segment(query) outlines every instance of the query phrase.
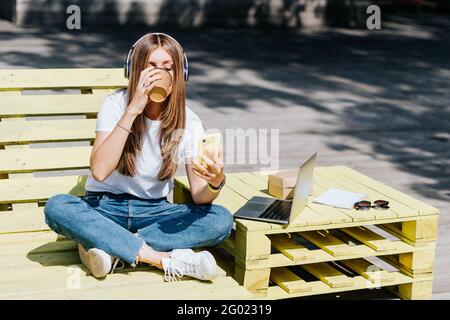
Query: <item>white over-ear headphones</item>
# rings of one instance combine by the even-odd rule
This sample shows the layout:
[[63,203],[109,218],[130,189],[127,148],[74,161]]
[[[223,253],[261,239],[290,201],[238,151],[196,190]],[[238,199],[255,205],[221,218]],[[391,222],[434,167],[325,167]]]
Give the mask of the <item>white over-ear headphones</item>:
[[189,66],[187,56],[183,48],[179,43],[177,43],[179,42],[169,35],[164,33],[150,33],[143,36],[136,41],[130,49],[125,62],[124,65],[124,76],[128,79],[130,75],[132,68],[132,63],[131,56],[134,49],[139,42],[144,38],[150,35],[163,35],[170,38],[171,39],[179,45],[183,52],[183,64],[184,78],[186,82],[188,81],[189,77]]

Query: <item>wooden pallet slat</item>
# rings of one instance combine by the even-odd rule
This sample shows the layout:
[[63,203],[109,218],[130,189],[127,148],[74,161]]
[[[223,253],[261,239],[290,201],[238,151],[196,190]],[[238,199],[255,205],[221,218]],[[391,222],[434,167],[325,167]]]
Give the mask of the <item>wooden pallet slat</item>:
[[273,282],[274,282],[280,287],[290,294],[302,292],[312,292],[312,286],[293,272],[286,268],[276,268],[272,269],[270,277]]
[[315,255],[314,250],[310,250],[298,243],[291,239],[285,234],[276,234],[268,236],[270,237],[272,247],[273,247],[290,259],[297,262],[308,258],[312,259]]
[[302,232],[298,234],[304,238],[333,256],[339,256],[352,254],[356,250],[350,246],[351,245],[346,244],[331,234],[326,232],[309,231],[307,232]]
[[391,241],[385,238],[373,231],[365,227],[361,226],[360,227],[346,228],[341,229],[343,232],[360,241],[371,248],[377,251],[391,250],[397,248],[397,243],[402,243],[400,242]]
[[79,176],[74,175],[70,176],[50,177],[45,177],[21,179],[0,179],[0,203],[7,203],[30,202],[42,201],[46,200],[55,194],[64,193],[80,196],[85,193],[84,186],[86,182],[87,176]]
[[[328,189],[337,187],[333,183],[319,175],[314,175],[314,182],[315,182],[312,194],[315,198],[328,190]],[[365,221],[375,220],[375,215],[370,210],[364,211],[360,211],[352,209],[337,209],[344,213],[352,218],[354,222]]]
[[417,216],[418,212],[395,201],[395,199],[389,198],[376,191],[369,188],[358,182],[353,181],[345,176],[340,175],[334,172],[333,168],[328,168],[317,168],[316,172],[318,176],[321,176],[322,180],[326,180],[330,181],[338,188],[354,192],[359,192],[367,194],[367,199],[373,202],[379,199],[383,199],[389,201],[390,208],[386,210],[366,210],[373,215],[373,219],[381,219],[411,216]]
[[35,142],[54,142],[71,141],[90,140],[95,138],[96,119],[67,119],[63,120],[47,120],[25,121],[19,126],[13,122],[0,122],[0,144],[21,144]]
[[87,68],[70,69],[62,68],[60,69],[20,69],[0,70],[0,90],[11,90],[63,88],[122,88],[127,86],[128,82],[123,75],[123,70],[119,68],[97,68],[93,69]]
[[352,278],[345,275],[338,270],[334,268],[328,263],[317,263],[319,264],[305,265],[302,266],[305,270],[313,275],[331,287],[336,288],[345,287],[349,287],[354,286],[354,282]]
[[388,186],[383,183],[358,172],[350,168],[342,166],[335,167],[336,171],[354,180],[357,180],[365,183],[365,185],[387,196],[394,198],[399,202],[407,206],[411,206],[414,210],[418,210],[420,215],[439,214],[439,209],[427,204],[408,195],[393,188]]
[[97,114],[105,97],[105,94],[57,94],[55,95],[21,95],[5,97],[2,97],[2,107],[0,110],[0,118],[13,117],[38,116],[71,115]]
[[374,201],[380,199],[388,200],[390,209],[385,210],[375,210],[376,219],[385,219],[386,215],[390,214],[391,212],[395,213],[399,217],[413,217],[418,215],[419,211],[396,200],[396,198],[386,195],[379,191],[374,189],[367,186],[362,182],[353,180],[331,168],[323,167],[325,168],[318,168],[318,172],[326,173],[326,177],[335,181],[345,181],[345,186],[349,188],[349,190],[357,192],[362,192],[366,193],[371,201]]
[[377,285],[378,284],[390,282],[394,281],[395,277],[392,273],[383,270],[374,264],[364,259],[355,259],[351,260],[344,260],[340,262],[359,274],[373,283]]
[[0,150],[0,173],[6,173],[29,172],[69,169],[76,169],[89,168],[89,160],[92,147],[90,146],[79,146],[75,147],[41,148],[31,148],[26,150],[20,149],[15,149]]

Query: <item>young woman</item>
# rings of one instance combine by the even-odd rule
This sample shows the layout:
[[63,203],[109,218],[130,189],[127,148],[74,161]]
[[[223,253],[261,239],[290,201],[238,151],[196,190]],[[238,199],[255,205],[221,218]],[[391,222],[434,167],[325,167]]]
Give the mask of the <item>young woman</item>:
[[[90,159],[90,173],[87,181],[85,196],[80,197],[64,194],[55,195],[48,200],[45,207],[45,220],[51,229],[78,242],[81,261],[95,277],[103,277],[112,272],[120,260],[126,261],[133,267],[140,262],[152,265],[164,271],[164,278],[170,281],[186,275],[203,280],[210,280],[217,276],[217,267],[213,256],[207,251],[194,252],[191,248],[213,246],[228,238],[233,225],[232,214],[222,206],[210,204],[218,195],[225,181],[222,151],[203,157],[203,165],[194,160],[200,139],[205,135],[202,123],[194,112],[185,106],[185,83],[188,77],[187,59],[182,48],[176,40],[165,34],[147,34],[137,41],[130,51],[125,70],[129,78],[128,88],[114,93],[106,97],[98,114],[95,140]],[[165,199],[173,187],[173,177],[181,159],[185,164],[194,204],[172,204]],[[162,69],[168,71],[173,79],[165,101],[158,103],[149,99],[149,93],[161,77]]]

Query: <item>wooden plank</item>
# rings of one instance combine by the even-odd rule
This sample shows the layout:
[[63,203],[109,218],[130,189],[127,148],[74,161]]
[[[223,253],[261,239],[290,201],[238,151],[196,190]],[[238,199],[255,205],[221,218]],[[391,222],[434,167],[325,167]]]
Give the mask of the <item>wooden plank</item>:
[[258,294],[264,294],[267,290],[269,283],[270,277],[270,273],[271,269],[268,268],[264,269],[252,270],[248,270],[236,264],[235,269],[235,273],[234,277],[240,284],[253,293]]
[[[352,279],[354,284],[353,286],[333,288],[321,281],[315,281],[309,282],[312,287],[312,292],[301,292],[293,294],[289,294],[283,289],[278,286],[272,286],[268,288],[267,295],[263,298],[268,300],[281,299],[285,299],[297,297],[301,297],[314,295],[318,295],[342,292],[357,290],[368,289],[373,288],[373,284],[365,278],[361,276],[356,276]],[[415,284],[427,281],[420,279],[421,280],[414,279],[403,274],[399,272],[393,272],[394,280],[391,282],[382,283],[381,286],[384,287],[402,284],[414,283]]]
[[25,150],[21,149],[7,150],[0,150],[0,173],[34,172],[39,171],[45,171],[65,169],[76,169],[89,168],[89,160],[92,147],[90,146],[78,146],[76,147],[44,148],[30,148]]
[[39,116],[62,115],[73,115],[90,114],[94,115],[98,113],[102,102],[105,97],[105,94],[56,94],[54,95],[24,95],[4,97],[1,98],[2,107],[0,110],[0,118],[24,116]]
[[311,259],[315,255],[314,250],[310,250],[298,243],[288,237],[287,234],[276,234],[268,236],[270,237],[272,247],[273,247],[290,259],[296,262],[309,258]]
[[9,179],[0,179],[0,203],[7,203],[30,202],[41,201],[46,200],[53,195],[61,193],[67,193],[78,196],[83,195],[85,191],[84,186],[86,182],[87,176],[62,176],[58,177],[44,177],[28,179],[17,179],[13,180]]
[[94,139],[95,135],[96,119],[71,119],[69,120],[51,120],[27,121],[19,126],[11,122],[0,122],[0,144],[15,144],[35,142],[46,142],[51,141],[55,142],[60,141],[73,141]]
[[312,286],[290,270],[286,268],[274,268],[271,271],[270,279],[274,282],[280,287],[290,294],[301,292],[312,292]]
[[318,174],[325,175],[329,179],[342,185],[344,185],[351,191],[358,192],[362,192],[367,194],[370,201],[374,201],[380,199],[384,199],[389,201],[390,209],[386,210],[374,210],[377,219],[383,219],[392,212],[398,216],[396,217],[413,216],[418,216],[418,210],[405,205],[395,200],[395,198],[388,197],[377,191],[364,185],[364,183],[357,181],[353,180],[342,174],[338,172],[331,167],[324,167],[318,169]]
[[299,234],[304,238],[320,248],[330,254],[334,256],[340,256],[352,254],[355,250],[350,246],[343,242],[329,233],[325,232],[310,231],[308,232],[300,232]]
[[340,230],[361,242],[373,249],[377,251],[392,250],[397,248],[397,244],[402,241],[392,241],[383,237],[375,232],[367,228],[360,226],[361,227],[348,228],[344,228]]
[[93,69],[85,68],[72,68],[68,69],[63,68],[59,69],[20,69],[0,70],[0,90],[44,89],[55,88],[119,88],[127,86],[128,82],[124,77],[122,68],[97,68]]
[[420,252],[429,253],[428,247],[414,247],[404,243],[396,249],[384,251],[376,251],[364,245],[360,245],[352,246],[353,251],[347,255],[334,256],[324,250],[320,249],[312,250],[314,251],[314,255],[299,261],[294,261],[281,253],[272,253],[266,260],[236,260],[236,263],[245,265],[248,270],[263,268],[272,268],[285,266],[289,266],[318,263],[321,262],[330,262],[351,259],[364,258],[368,257],[394,255],[399,254],[402,256],[407,255],[411,252]]
[[352,217],[349,215],[336,208],[328,206],[315,203],[313,203],[314,197],[310,196],[308,199],[307,207],[311,208],[313,210],[322,216],[329,219],[331,223],[331,224],[340,223],[350,222],[354,221]]
[[228,174],[226,183],[228,187],[243,197],[248,200],[254,196],[267,197],[272,198],[271,196],[256,189],[234,176],[234,174]]
[[391,282],[395,279],[395,276],[391,273],[378,267],[367,260],[363,259],[354,259],[350,260],[344,260],[340,262],[368,280],[376,285],[378,285],[382,283]]
[[418,210],[420,215],[439,214],[439,209],[427,204],[408,195],[367,176],[347,167],[341,166],[337,166],[339,167],[334,167],[336,171],[354,180],[363,182],[368,187],[379,192],[384,195],[395,199],[396,201],[412,208],[415,210]]
[[262,179],[254,174],[250,172],[239,172],[233,174],[235,177],[239,179],[245,183],[262,192],[267,192],[268,190],[267,180]]
[[319,175],[335,184],[336,189],[337,188],[343,189],[354,192],[359,192],[367,194],[367,200],[373,202],[379,199],[388,200],[390,208],[386,210],[380,210],[374,209],[368,210],[374,215],[374,219],[385,219],[390,217],[393,218],[409,216],[418,216],[418,211],[411,208],[407,207],[402,204],[395,201],[395,199],[390,198],[376,191],[350,179],[345,176],[335,172],[333,168],[324,168],[317,168],[317,175]]
[[[44,218],[43,207],[38,207],[36,203],[21,203],[19,204],[15,204],[14,210],[10,211],[6,211],[0,212],[0,234],[9,233],[21,232],[38,231],[49,230],[49,227],[45,224]],[[22,207],[17,207],[17,205],[22,205]],[[26,205],[32,205],[27,207]]]
[[354,280],[351,278],[345,275],[327,263],[320,263],[316,264],[302,265],[305,270],[313,275],[331,287],[335,288],[344,287],[354,286]]
[[[235,288],[244,289],[238,287],[237,282],[228,277],[219,277],[209,282],[203,282],[186,277],[176,283],[164,283],[162,276],[162,271],[149,267],[133,270],[129,268],[107,276],[106,280],[100,281],[90,276],[83,265],[73,265],[69,267],[55,266],[31,270],[23,269],[18,269],[8,273],[9,279],[0,285],[0,297],[5,298],[28,296],[37,296],[49,298],[64,297],[70,296],[76,298],[83,298],[88,292],[91,298],[101,298],[118,296],[126,290],[131,295],[132,288],[146,292],[147,296],[151,295],[151,291],[167,297],[170,290],[174,300],[179,292],[184,297],[183,292],[193,294],[197,297],[207,298],[205,294],[200,293],[202,289],[208,291],[208,295],[216,293],[224,297],[222,290],[227,290],[236,294]],[[144,294],[131,296],[144,298]],[[109,291],[114,293],[109,295],[105,292]],[[215,289],[210,291],[211,287]]]
[[402,284],[394,288],[393,292],[403,299],[410,300],[432,300],[432,293],[433,283],[432,279],[427,281],[423,281],[417,282],[412,283]]
[[[331,188],[335,188],[337,187],[335,183],[321,176],[322,175],[314,174],[314,183],[313,193],[312,193],[314,197],[318,197],[320,195],[324,192]],[[355,222],[362,221],[367,221],[374,220],[375,216],[373,212],[369,210],[365,211],[360,211],[353,209],[337,209],[350,216]],[[346,190],[345,187],[340,187],[338,188]]]
[[270,254],[271,250],[271,242],[269,238],[263,233],[258,231],[247,231],[237,227],[235,231],[235,250],[234,254],[243,259],[248,260],[254,260],[267,259]]

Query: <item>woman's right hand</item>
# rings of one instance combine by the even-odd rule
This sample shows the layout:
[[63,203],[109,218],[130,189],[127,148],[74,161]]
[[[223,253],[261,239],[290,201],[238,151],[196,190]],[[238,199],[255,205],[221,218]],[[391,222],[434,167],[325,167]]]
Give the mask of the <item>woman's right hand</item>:
[[148,102],[149,97],[148,96],[149,92],[153,89],[155,85],[155,81],[161,79],[160,70],[152,66],[150,66],[145,69],[141,71],[138,83],[133,98],[126,111],[130,114],[134,116],[141,114],[144,110]]

